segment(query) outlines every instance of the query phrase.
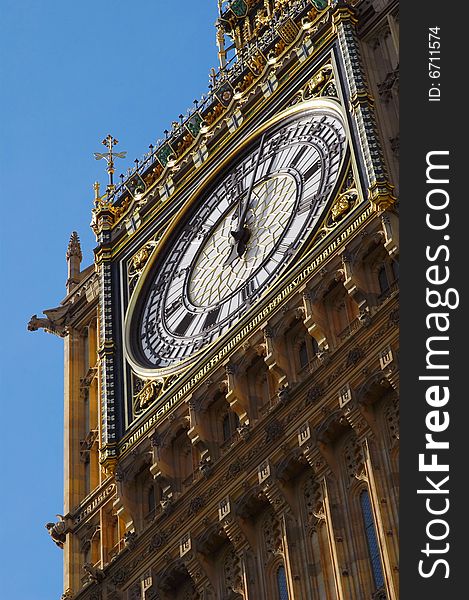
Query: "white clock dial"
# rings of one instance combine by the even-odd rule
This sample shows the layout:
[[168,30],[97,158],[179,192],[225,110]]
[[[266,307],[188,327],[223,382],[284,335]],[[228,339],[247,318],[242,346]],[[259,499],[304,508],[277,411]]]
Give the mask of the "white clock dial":
[[253,187],[252,198],[245,223],[251,232],[245,252],[239,259],[227,267],[224,263],[230,253],[233,239],[229,232],[233,229],[235,209],[231,209],[218,225],[200,251],[194,263],[188,287],[188,297],[194,306],[208,308],[220,303],[223,299],[232,294],[247,281],[262,264],[269,253],[281,237],[291,217],[298,194],[298,184],[293,176],[286,173],[279,173],[258,183]]
[[248,308],[288,266],[301,246],[313,231],[325,207],[338,178],[346,147],[346,137],[342,118],[337,109],[321,107],[296,112],[255,136],[245,153],[231,159],[224,175],[200,193],[192,205],[192,212],[180,221],[178,229],[148,276],[139,301],[133,310],[130,331],[133,362],[147,368],[170,370],[189,360],[199,350],[215,340],[236,322]]

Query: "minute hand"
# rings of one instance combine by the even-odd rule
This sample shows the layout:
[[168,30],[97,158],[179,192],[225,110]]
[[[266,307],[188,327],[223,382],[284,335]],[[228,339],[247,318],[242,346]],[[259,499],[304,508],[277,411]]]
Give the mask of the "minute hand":
[[233,238],[233,243],[230,254],[225,263],[226,264],[230,264],[237,258],[242,256],[246,249],[246,245],[251,234],[248,228],[244,225],[251,200],[252,193],[255,182],[264,144],[265,134],[263,134],[260,145],[253,174],[244,204],[240,203],[239,213],[240,213],[236,229],[230,232]]
[[262,154],[265,138],[265,132],[262,136],[257,156],[253,174],[247,194],[243,209],[239,219],[237,229],[240,230],[244,225],[251,199],[253,189],[255,182],[260,161]]

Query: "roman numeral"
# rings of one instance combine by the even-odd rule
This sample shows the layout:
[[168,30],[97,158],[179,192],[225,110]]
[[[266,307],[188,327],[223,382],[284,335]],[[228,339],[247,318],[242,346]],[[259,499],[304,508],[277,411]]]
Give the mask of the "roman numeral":
[[156,325],[154,321],[147,321],[141,334],[141,339],[145,339],[148,336],[150,338],[154,337],[156,328]]
[[218,307],[209,311],[205,319],[202,329],[203,331],[212,327],[217,321],[221,308],[222,307]]
[[303,145],[294,157],[291,162],[290,165],[292,168],[296,166],[306,151],[308,147],[309,146]]
[[166,307],[165,312],[165,317],[167,318],[174,314],[178,308],[182,305],[182,297],[179,297],[169,305]]
[[249,280],[246,284],[241,290],[241,296],[244,302],[246,302],[253,294],[256,288],[256,286],[254,280]]
[[321,161],[319,158],[304,174],[304,181],[307,182],[319,169],[321,165]]
[[175,328],[174,331],[177,335],[182,336],[184,335],[195,317],[195,314],[187,312],[185,315]]
[[316,199],[316,196],[308,196],[310,197],[306,197],[302,198],[298,206],[297,214],[302,214],[305,212],[309,211],[313,205]]

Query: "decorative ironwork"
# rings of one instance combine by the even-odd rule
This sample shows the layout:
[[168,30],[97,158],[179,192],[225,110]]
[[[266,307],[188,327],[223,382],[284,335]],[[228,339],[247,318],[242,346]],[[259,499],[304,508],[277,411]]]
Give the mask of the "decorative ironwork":
[[108,148],[108,153],[93,153],[96,160],[104,159],[107,163],[107,172],[109,176],[109,183],[108,188],[114,189],[113,176],[115,171],[114,164],[114,158],[125,158],[127,152],[113,152],[113,147],[118,144],[118,140],[114,138],[109,134],[102,142],[103,145]]
[[[113,181],[111,189],[115,201],[127,192],[128,181],[137,173],[145,180],[144,174],[157,163],[157,168],[165,168],[171,159],[176,157],[175,147],[182,130],[188,130],[194,140],[199,134],[205,123],[213,122],[224,112],[218,94],[225,83],[234,90],[238,90],[240,86],[245,89],[254,81],[253,68],[262,71],[259,61],[261,55],[265,61],[271,50],[278,56],[285,48],[277,48],[279,41],[279,30],[286,31],[287,23],[294,23],[305,14],[308,19],[315,19],[327,6],[327,0],[318,0],[312,4],[316,7],[312,9],[309,0],[297,0],[292,2],[287,2],[281,10],[275,13],[275,21],[261,14],[255,16],[251,39],[244,44],[241,49],[221,66],[218,71],[213,70],[210,77],[211,81],[208,92],[195,101],[193,106],[187,110],[185,115],[180,115],[180,123],[177,123],[178,127],[167,133],[166,138],[157,140],[156,145],[150,145],[150,150],[146,153],[123,175],[121,184],[114,186]],[[112,146],[110,152],[102,155],[94,154],[97,159],[110,157]],[[221,16],[223,20],[232,7],[228,7]],[[121,153],[112,153],[112,157],[122,158]],[[102,142],[108,147],[108,138],[115,139],[109,136]],[[248,84],[242,82],[247,76]],[[115,167],[112,163],[112,174]],[[286,42],[281,40],[282,45]]]

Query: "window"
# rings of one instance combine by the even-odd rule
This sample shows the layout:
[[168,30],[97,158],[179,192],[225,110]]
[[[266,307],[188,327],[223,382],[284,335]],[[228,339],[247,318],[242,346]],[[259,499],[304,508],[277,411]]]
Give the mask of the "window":
[[231,439],[239,426],[239,418],[237,414],[232,412],[227,412],[224,417],[222,426],[223,430],[223,441],[225,442]]
[[319,350],[319,348],[317,340],[313,337],[312,336],[311,340],[313,351],[314,356],[316,356],[318,354]]
[[389,284],[385,266],[383,265],[380,269],[378,273],[378,279],[380,291],[381,294],[385,293],[389,288]]
[[302,369],[306,367],[314,358],[317,354],[319,349],[316,339],[308,335],[300,344],[298,347],[298,352],[300,367]]
[[148,498],[148,503],[147,507],[148,509],[148,513],[152,513],[155,509],[156,502],[155,491],[154,485],[152,485],[148,491],[148,495],[147,500]]
[[379,547],[375,527],[369,494],[367,490],[364,490],[360,496],[360,501],[368,547],[370,562],[372,570],[374,582],[377,589],[384,587],[384,580],[381,563]]
[[277,582],[278,596],[279,600],[289,600],[289,597],[286,576],[285,569],[282,564],[277,570],[276,576]]
[[300,367],[303,368],[307,366],[309,361],[308,359],[308,355],[306,341],[302,341],[299,347],[299,353]]

